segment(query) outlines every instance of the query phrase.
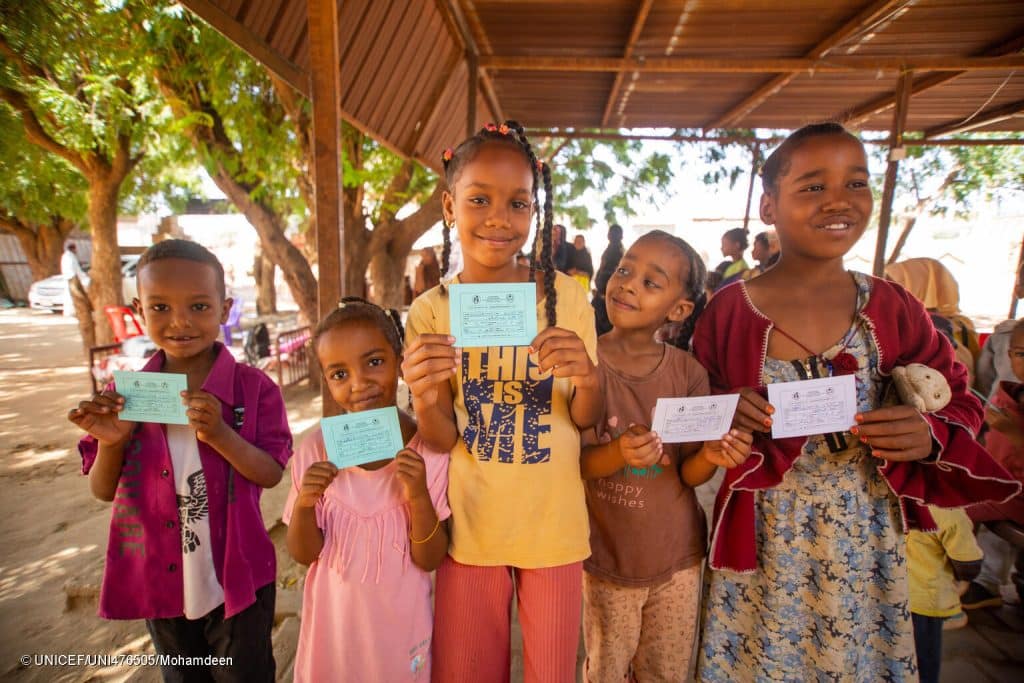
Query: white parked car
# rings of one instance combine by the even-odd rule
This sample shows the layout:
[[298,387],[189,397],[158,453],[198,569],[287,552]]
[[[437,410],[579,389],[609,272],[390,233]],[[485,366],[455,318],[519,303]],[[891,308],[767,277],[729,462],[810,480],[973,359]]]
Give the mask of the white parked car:
[[[28,297],[30,307],[39,310],[48,310],[55,313],[62,313],[64,301],[65,282],[59,274],[33,283],[30,287]],[[136,269],[140,255],[121,255],[122,294],[127,305],[137,296]]]

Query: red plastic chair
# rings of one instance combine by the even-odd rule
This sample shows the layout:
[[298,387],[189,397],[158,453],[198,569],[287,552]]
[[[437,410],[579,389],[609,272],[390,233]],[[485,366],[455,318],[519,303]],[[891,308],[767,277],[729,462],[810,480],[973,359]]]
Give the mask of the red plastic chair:
[[145,334],[140,324],[131,309],[125,306],[105,306],[104,310],[114,334],[115,341],[119,343],[131,337],[141,336]]

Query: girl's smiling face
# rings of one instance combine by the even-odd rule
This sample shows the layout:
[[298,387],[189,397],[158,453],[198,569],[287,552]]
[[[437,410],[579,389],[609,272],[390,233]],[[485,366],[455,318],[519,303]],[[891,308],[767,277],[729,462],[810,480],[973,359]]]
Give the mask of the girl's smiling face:
[[621,329],[658,328],[667,321],[681,322],[692,312],[693,306],[683,285],[689,277],[689,266],[684,255],[676,248],[656,238],[640,238],[626,252],[609,280],[606,291],[607,312],[613,326]]
[[462,167],[452,189],[443,195],[443,209],[446,221],[455,223],[462,249],[466,269],[478,273],[516,267],[515,257],[529,238],[531,220],[533,213],[533,189],[534,175],[523,152],[513,146],[502,144],[486,144],[480,148],[476,156]]
[[785,172],[780,174],[772,191],[762,196],[760,211],[762,220],[767,224],[775,225],[783,254],[816,259],[841,258],[856,242],[865,231],[873,206],[866,155],[863,146],[848,135],[826,135],[807,139],[791,152]]
[[331,328],[323,332],[317,343],[317,352],[329,390],[333,398],[346,413],[363,411],[395,405],[400,367],[400,359],[381,329],[371,321],[356,319]]

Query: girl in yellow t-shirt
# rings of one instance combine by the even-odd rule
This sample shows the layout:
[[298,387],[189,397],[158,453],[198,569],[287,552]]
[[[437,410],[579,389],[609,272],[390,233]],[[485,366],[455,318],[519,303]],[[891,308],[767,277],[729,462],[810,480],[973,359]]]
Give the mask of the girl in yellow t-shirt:
[[[451,546],[437,574],[433,663],[435,680],[509,680],[510,604],[515,593],[523,635],[525,681],[574,681],[581,608],[582,562],[590,553],[584,490],[579,473],[580,429],[594,425],[600,412],[593,313],[582,288],[568,276],[555,272],[551,257],[551,184],[549,166],[536,158],[521,126],[511,120],[499,126],[491,124],[443,155],[448,190],[443,197],[445,247],[442,266],[446,274],[452,226],[458,231],[465,265],[453,283],[537,283],[538,334],[529,347],[501,346],[454,349],[445,281],[416,299],[410,308],[404,370],[423,438],[435,448],[451,450],[450,476]],[[529,266],[518,265],[515,257],[527,240],[536,213],[540,247]],[[538,210],[538,189],[544,183],[544,212]]]

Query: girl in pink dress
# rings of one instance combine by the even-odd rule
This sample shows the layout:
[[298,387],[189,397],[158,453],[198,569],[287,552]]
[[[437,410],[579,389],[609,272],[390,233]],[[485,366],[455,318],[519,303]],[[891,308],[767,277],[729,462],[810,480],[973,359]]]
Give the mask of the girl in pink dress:
[[[288,524],[287,549],[298,562],[309,565],[304,591],[300,634],[294,670],[294,681],[354,680],[371,681],[430,681],[432,620],[430,572],[438,566],[448,550],[447,518],[450,514],[447,501],[448,453],[434,452],[420,439],[413,418],[398,410],[405,446],[394,458],[340,470],[327,460],[322,432],[318,426],[301,444],[292,462],[292,485],[282,518]],[[403,337],[399,316],[362,299],[348,298],[319,324],[312,340],[330,393],[345,413],[395,406]]]

